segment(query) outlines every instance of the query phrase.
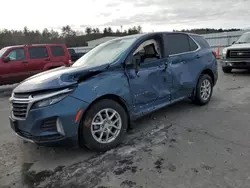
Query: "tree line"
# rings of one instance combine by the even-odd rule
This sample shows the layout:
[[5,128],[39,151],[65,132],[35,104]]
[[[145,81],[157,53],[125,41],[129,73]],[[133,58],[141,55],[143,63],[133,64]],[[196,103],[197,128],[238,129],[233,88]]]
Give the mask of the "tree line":
[[141,26],[135,26],[126,30],[122,31],[119,30],[113,31],[111,27],[104,28],[102,31],[98,28],[94,28],[88,27],[86,28],[85,33],[77,33],[79,32],[74,30],[68,25],[61,28],[61,32],[56,31],[52,29],[50,30],[46,28],[42,31],[36,30],[29,30],[27,26],[22,30],[10,30],[4,29],[0,31],[0,49],[6,46],[26,44],[57,43],[62,43],[67,45],[67,47],[87,46],[86,42],[92,40],[103,37],[108,36],[122,36],[136,34],[143,32]]
[[236,31],[240,31],[241,29],[234,28],[230,29],[225,29],[219,28],[221,29],[205,28],[201,28],[199,29],[191,29],[175,30],[172,31],[176,32],[185,32],[199,34],[203,34],[216,33],[227,32]]
[[[50,30],[46,28],[42,31],[36,30],[31,30],[26,27],[22,30],[8,30],[6,29],[0,30],[0,48],[7,46],[25,44],[58,43],[62,43],[67,45],[67,47],[87,46],[87,41],[94,40],[102,37],[109,36],[123,36],[135,34],[142,33],[142,26],[135,26],[123,31],[118,29],[114,31],[111,27],[107,27],[102,30],[98,28],[87,27],[84,34],[74,30],[68,25],[62,27],[60,32],[50,29]],[[238,31],[241,29],[222,29],[200,28],[202,29],[178,30],[182,32],[187,32],[199,34],[203,34],[223,32],[234,31]],[[177,29],[172,31],[178,31]]]

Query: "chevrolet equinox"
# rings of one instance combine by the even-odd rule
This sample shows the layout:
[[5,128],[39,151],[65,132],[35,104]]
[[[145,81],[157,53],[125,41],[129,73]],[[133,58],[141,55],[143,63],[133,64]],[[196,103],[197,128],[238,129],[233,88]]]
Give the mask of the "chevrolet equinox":
[[216,56],[206,41],[202,36],[193,34],[174,32],[156,32],[152,33],[131,35],[111,40],[95,47],[69,67],[61,67],[37,74],[21,82],[13,91],[10,100],[12,108],[10,116],[10,123],[17,136],[25,140],[38,144],[65,144],[72,143],[86,146],[91,149],[99,151],[105,151],[115,147],[123,140],[131,121],[156,110],[187,98],[199,105],[204,105],[209,102],[218,77]]

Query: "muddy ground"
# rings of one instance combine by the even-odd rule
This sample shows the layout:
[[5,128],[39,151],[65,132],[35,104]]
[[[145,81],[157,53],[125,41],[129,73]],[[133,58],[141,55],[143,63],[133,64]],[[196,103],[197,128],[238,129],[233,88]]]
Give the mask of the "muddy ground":
[[11,187],[17,188],[22,187],[54,187],[105,188],[112,187],[173,188],[231,188],[235,187],[240,188],[250,187],[250,124],[250,72],[238,71],[232,74],[224,75],[219,67],[219,80],[210,103],[206,106],[200,107],[194,105],[187,101],[180,102],[158,111],[135,122],[133,129],[129,131],[124,143],[117,148],[104,153],[93,152],[86,149],[70,148],[53,148],[41,147],[28,143],[24,143],[16,138],[9,126],[8,117],[9,111],[8,98],[13,86],[0,87],[0,117],[1,121],[0,132],[0,187],[6,188]]

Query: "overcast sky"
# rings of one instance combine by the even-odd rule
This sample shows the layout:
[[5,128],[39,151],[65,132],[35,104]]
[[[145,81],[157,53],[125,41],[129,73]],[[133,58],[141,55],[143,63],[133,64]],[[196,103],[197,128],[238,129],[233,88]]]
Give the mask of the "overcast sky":
[[1,0],[1,5],[0,18],[1,16],[0,28],[15,29],[21,29],[25,26],[31,29],[37,29],[41,30],[46,27],[49,28],[57,29],[65,25],[71,25],[73,29],[80,30],[85,30],[86,26],[96,27],[111,26],[114,30],[119,29],[122,24],[124,29],[134,25],[141,25],[144,31],[169,31],[175,29],[206,28],[250,28],[250,0],[13,0],[9,1],[5,0]]

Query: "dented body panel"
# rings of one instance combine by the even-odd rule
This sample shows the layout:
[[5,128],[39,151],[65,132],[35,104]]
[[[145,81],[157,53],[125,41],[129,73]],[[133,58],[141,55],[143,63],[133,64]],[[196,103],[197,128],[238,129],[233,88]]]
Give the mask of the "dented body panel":
[[[163,38],[168,33],[151,33],[149,34],[141,34],[133,36],[136,40],[123,51],[114,61],[101,64],[98,65],[63,67],[44,72],[31,77],[19,84],[14,90],[12,96],[24,94],[36,95],[38,93],[59,91],[69,87],[72,90],[65,99],[55,104],[36,109],[29,108],[27,117],[31,116],[35,113],[37,117],[41,112],[43,119],[48,119],[56,117],[60,119],[61,114],[65,122],[61,122],[62,129],[65,129],[67,133],[63,138],[74,137],[75,135],[77,141],[78,135],[77,131],[80,125],[79,121],[74,123],[75,119],[74,114],[77,114],[81,109],[80,119],[96,100],[107,97],[112,97],[119,100],[126,109],[130,120],[134,120],[144,115],[178,101],[190,97],[196,87],[200,75],[205,71],[210,71],[215,85],[217,78],[217,64],[216,59],[213,55],[211,49],[203,48],[197,43],[198,47],[196,50],[186,53],[182,53],[169,55],[167,49],[172,45],[167,43]],[[133,53],[143,42],[148,40],[155,40],[159,43],[160,49],[158,49],[159,55],[154,59],[150,59],[135,67],[132,59]],[[33,118],[28,118],[20,120],[16,119],[11,113],[10,119],[16,122],[20,121],[24,124],[29,125],[29,129],[24,130],[31,134],[41,127],[36,125],[29,120]],[[70,105],[68,101],[73,101],[70,110],[70,116],[67,117],[67,108],[64,104]],[[56,107],[61,108],[58,112],[49,113],[45,113],[46,109],[51,109],[55,110]],[[77,61],[89,56],[91,51]],[[76,126],[70,133],[70,126]],[[125,39],[132,36],[128,36],[121,39]],[[39,122],[44,121],[39,118]],[[149,55],[153,52],[148,51]],[[70,96],[70,100],[66,99]],[[22,100],[18,98],[14,100]],[[69,118],[66,122],[65,118]]]
[[129,83],[128,83],[126,75],[124,74],[124,70],[121,68],[116,70],[103,72],[89,79],[87,80],[89,81],[79,83],[79,86],[75,91],[73,95],[77,98],[86,102],[91,103],[97,99],[106,95],[114,95],[119,97],[125,102],[128,107],[132,107],[132,97],[130,94]]
[[157,106],[158,104],[162,104],[162,100],[170,104],[170,95],[171,95],[170,91],[172,84],[171,85],[172,80],[170,71],[165,64],[166,59],[160,59],[162,60],[157,60],[152,63],[145,64],[141,66],[139,71],[137,74],[133,68],[126,69],[126,71],[128,78],[129,87],[131,92],[133,103],[133,111],[135,115],[139,117],[147,112],[153,111]]

